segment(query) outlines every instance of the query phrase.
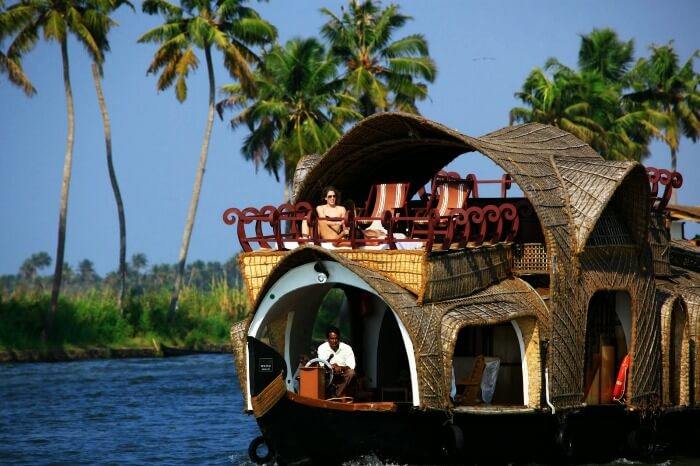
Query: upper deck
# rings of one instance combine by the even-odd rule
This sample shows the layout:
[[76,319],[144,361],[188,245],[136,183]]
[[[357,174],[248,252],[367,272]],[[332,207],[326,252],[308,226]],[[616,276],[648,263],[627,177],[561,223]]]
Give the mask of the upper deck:
[[[401,206],[388,209],[378,216],[372,216],[371,198],[362,209],[349,209],[344,218],[330,219],[341,221],[350,233],[345,238],[328,240],[321,237],[318,223],[323,222],[309,202],[241,209],[231,208],[224,213],[224,222],[236,226],[239,241],[244,251],[240,258],[242,271],[253,302],[269,273],[289,251],[303,247],[323,248],[380,273],[417,296],[418,303],[446,300],[468,295],[513,275],[527,278],[545,297],[552,266],[541,224],[527,198],[507,198],[512,181],[507,174],[499,180],[479,180],[473,173],[462,179],[453,173],[449,179],[452,185],[464,184],[467,195],[460,206],[441,212],[441,196],[448,196],[449,188],[444,182],[447,172],[437,172],[430,184]],[[616,244],[622,246],[630,242],[629,235],[615,210],[603,214],[588,243],[593,246]],[[662,212],[676,183],[670,181],[676,178],[666,171],[648,168],[652,212]],[[656,273],[662,275],[669,269],[668,242],[665,235],[662,215],[652,215],[650,242],[654,254]],[[487,183],[500,185],[501,196],[497,198],[479,198],[478,185]],[[381,236],[366,237],[363,233],[373,222],[380,222],[384,230]],[[307,226],[308,235],[303,234],[303,223]]]

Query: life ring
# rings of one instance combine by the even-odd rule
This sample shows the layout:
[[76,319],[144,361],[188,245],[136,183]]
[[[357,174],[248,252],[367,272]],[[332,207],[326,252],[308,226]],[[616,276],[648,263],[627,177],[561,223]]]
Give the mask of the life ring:
[[[263,436],[258,436],[251,442],[248,449],[248,453],[251,460],[252,461],[257,464],[264,464],[268,463],[272,460],[273,456],[273,452],[271,447],[267,444]],[[261,456],[258,451],[258,447],[264,446],[266,449],[266,454]]]
[[624,358],[619,369],[617,377],[613,391],[613,400],[621,403],[624,396],[626,391],[627,376],[630,363],[630,356],[628,353]]

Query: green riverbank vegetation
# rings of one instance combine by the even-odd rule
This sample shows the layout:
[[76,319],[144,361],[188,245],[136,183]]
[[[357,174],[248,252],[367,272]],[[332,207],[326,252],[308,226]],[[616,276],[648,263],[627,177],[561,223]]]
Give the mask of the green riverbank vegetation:
[[241,288],[241,280],[234,258],[225,263],[196,261],[188,265],[185,285],[182,290],[177,313],[168,317],[174,265],[160,264],[147,269],[147,260],[144,254],[134,254],[128,268],[130,288],[121,312],[118,303],[118,281],[116,271],[102,278],[94,270],[89,260],[81,261],[76,270],[64,264],[64,292],[61,296],[52,332],[47,337],[44,328],[50,297],[51,276],[39,276],[39,270],[50,265],[51,260],[47,253],[38,253],[26,260],[17,275],[0,276],[0,353],[30,352],[34,355],[30,359],[52,359],[50,354],[78,354],[96,349],[133,349],[144,348],[158,354],[161,345],[183,349],[204,350],[228,347],[230,326],[248,314],[247,298]]

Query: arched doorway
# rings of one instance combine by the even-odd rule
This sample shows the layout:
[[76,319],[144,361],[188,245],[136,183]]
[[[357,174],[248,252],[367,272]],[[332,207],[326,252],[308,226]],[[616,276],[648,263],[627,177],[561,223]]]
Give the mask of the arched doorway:
[[[524,357],[523,353],[524,347],[517,323],[512,320],[500,323],[488,325],[472,325],[463,327],[458,333],[453,356],[454,382],[456,394],[455,400],[457,404],[471,405],[484,403],[496,405],[521,406],[526,404],[526,393],[527,385],[523,380]],[[484,379],[484,371],[489,371],[489,364],[496,374],[493,380],[494,386],[489,388],[490,393],[483,393],[483,387],[490,385]],[[470,390],[470,383],[478,383],[478,389]],[[482,363],[478,362],[483,357]]]
[[[268,289],[251,322],[247,335],[259,340],[280,354],[287,366],[286,386],[288,390],[295,391],[295,374],[303,355],[307,358],[315,356],[315,350],[325,337],[327,327],[330,323],[341,328],[341,340],[351,344],[356,357],[357,371],[363,378],[365,396],[370,400],[393,397],[393,401],[406,401],[416,405],[420,404],[415,355],[411,339],[406,328],[388,304],[361,277],[339,263],[331,261],[320,261],[295,267],[282,276]],[[381,374],[379,370],[399,367],[406,396],[399,398],[397,390],[390,394],[381,384],[394,384],[386,388],[398,388],[394,376]],[[385,339],[392,344],[380,344]]]
[[690,348],[689,341],[689,324],[686,310],[681,300],[677,299],[673,304],[669,318],[667,354],[668,373],[667,384],[668,382],[667,402],[672,405],[687,405],[689,401]]
[[589,404],[608,404],[613,403],[613,392],[617,374],[623,360],[629,351],[631,334],[631,305],[629,294],[624,291],[597,291],[590,300],[588,308],[585,341],[584,382],[584,403]]

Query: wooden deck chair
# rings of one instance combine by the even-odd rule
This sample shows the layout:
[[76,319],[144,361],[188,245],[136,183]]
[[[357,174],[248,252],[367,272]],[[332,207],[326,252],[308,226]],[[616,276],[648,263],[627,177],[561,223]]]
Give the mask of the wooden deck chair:
[[455,397],[455,404],[470,406],[475,405],[480,401],[480,387],[483,374],[486,364],[485,359],[483,355],[480,355],[475,358],[472,371],[468,378],[457,381],[457,385],[465,385],[463,391]]
[[471,191],[469,184],[466,179],[461,179],[458,174],[449,171],[442,180],[439,180],[439,196],[437,202],[437,212],[440,217],[448,216],[451,210],[455,208],[464,208],[468,197]]
[[[363,208],[356,209],[348,209],[346,220],[349,230],[349,242],[351,247],[372,246],[379,244],[390,238],[392,249],[395,248],[393,236],[395,222],[393,221],[396,214],[405,217],[407,213],[406,207],[408,191],[410,187],[409,183],[401,182],[399,183],[382,183],[373,185]],[[385,220],[390,223],[389,228],[385,228]]]
[[444,172],[442,171],[435,176],[433,180],[431,193],[427,208],[423,212],[424,217],[428,217],[431,211],[435,210],[432,215],[438,219],[437,224],[429,225],[428,221],[414,220],[411,237],[421,238],[432,234],[443,238],[447,233],[452,209],[462,209],[466,208],[467,199],[472,192],[473,187],[470,180],[461,178],[457,172]]
[[380,219],[386,210],[394,212],[405,208],[407,198],[407,194],[410,184],[408,183],[383,183],[372,186],[371,190],[364,208],[359,214],[359,216],[375,219]]

